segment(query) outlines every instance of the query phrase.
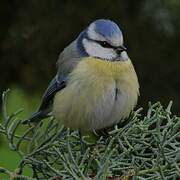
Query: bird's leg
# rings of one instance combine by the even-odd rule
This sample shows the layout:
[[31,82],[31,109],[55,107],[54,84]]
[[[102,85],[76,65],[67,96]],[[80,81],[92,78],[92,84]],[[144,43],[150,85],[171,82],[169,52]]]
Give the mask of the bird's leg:
[[108,129],[107,128],[103,128],[105,129],[95,130],[93,131],[96,136],[101,136],[99,137],[107,138],[109,136]]
[[80,139],[80,143],[81,153],[84,154],[85,152],[85,145],[83,141],[83,137],[81,132],[82,131],[78,130],[79,137]]

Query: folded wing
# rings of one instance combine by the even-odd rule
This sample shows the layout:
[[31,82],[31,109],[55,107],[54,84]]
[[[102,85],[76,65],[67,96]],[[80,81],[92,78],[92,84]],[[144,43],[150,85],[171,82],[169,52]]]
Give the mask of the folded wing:
[[53,99],[56,93],[57,92],[64,88],[66,85],[67,76],[63,75],[58,76],[58,75],[54,77],[50,83],[43,96],[42,99],[41,103],[37,111],[33,113],[31,117],[23,122],[23,124],[25,124],[33,122],[37,122],[49,116],[52,110]]

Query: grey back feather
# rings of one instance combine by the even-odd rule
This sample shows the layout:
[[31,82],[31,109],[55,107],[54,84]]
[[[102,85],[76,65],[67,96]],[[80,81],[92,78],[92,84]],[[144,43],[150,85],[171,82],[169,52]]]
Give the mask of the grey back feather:
[[74,68],[79,61],[80,60],[80,56],[77,50],[77,46],[76,44],[77,40],[73,41],[70,45],[65,48],[61,54],[60,54],[57,62],[58,72],[59,75],[64,74],[62,75],[66,74],[66,75],[70,73]]

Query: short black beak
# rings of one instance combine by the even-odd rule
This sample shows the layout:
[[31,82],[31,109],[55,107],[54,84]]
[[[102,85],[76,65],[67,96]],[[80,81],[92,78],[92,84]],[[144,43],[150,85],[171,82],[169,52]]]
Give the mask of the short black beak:
[[117,46],[117,51],[122,51],[120,52],[125,51],[128,49],[123,45],[118,47]]
[[122,45],[122,46],[117,47],[116,50],[117,54],[120,55],[121,55],[122,52],[127,50],[127,48],[126,47]]

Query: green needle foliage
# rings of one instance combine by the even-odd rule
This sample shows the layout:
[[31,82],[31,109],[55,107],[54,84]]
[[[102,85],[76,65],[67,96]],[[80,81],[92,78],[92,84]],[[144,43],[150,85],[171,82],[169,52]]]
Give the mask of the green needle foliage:
[[[10,171],[0,166],[0,173],[6,174],[12,178],[17,179],[73,179],[77,180],[92,179],[96,180],[113,179],[162,179],[178,179],[180,176],[180,118],[172,115],[171,111],[172,101],[165,110],[160,103],[149,104],[149,109],[146,116],[142,117],[139,110],[133,113],[124,126],[116,126],[108,132],[110,134],[106,137],[100,137],[94,142],[90,142],[87,136],[81,137],[77,131],[72,131],[63,127],[58,125],[52,117],[38,124],[29,126],[22,134],[17,132],[19,128],[23,126],[20,120],[16,118],[18,114],[21,110],[9,115],[7,112],[7,92],[4,92],[2,109],[3,115],[3,120],[0,126],[0,133],[5,135],[11,149],[19,154],[21,158],[21,162],[17,165],[17,169],[13,172]],[[23,176],[25,167],[32,169],[33,173],[32,177]]]

